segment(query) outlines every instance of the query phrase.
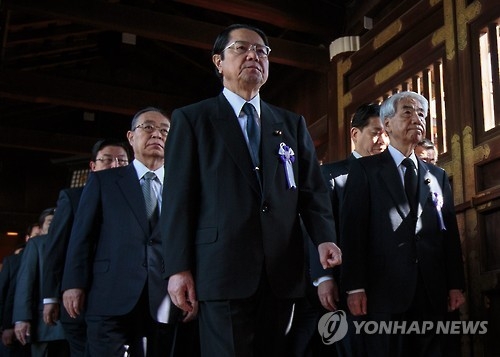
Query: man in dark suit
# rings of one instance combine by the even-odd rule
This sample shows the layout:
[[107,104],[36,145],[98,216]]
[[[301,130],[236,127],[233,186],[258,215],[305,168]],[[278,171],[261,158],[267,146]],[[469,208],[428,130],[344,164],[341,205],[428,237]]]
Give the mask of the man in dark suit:
[[[22,345],[17,341],[14,330],[14,325],[12,317],[14,304],[15,292],[17,281],[17,274],[21,265],[22,253],[25,245],[16,249],[13,255],[5,257],[2,263],[2,269],[0,273],[0,326],[2,345],[0,356],[5,357],[15,356],[19,357],[30,356],[30,346],[26,345]],[[38,223],[34,223],[27,227],[25,238],[26,243],[30,239],[40,234],[40,227]]]
[[[163,277],[165,263],[161,256],[161,244],[157,222],[159,212],[164,171],[164,146],[170,127],[170,121],[162,111],[156,108],[145,108],[134,115],[127,137],[132,147],[135,158],[130,165],[109,170],[96,171],[91,173],[82,194],[70,237],[62,284],[64,306],[71,317],[79,316],[86,301],[86,315],[88,346],[91,357],[122,357],[125,353],[128,342],[146,336],[148,343],[147,356],[167,356],[172,347],[174,334],[174,324],[162,324],[170,319],[169,300],[165,300],[167,295],[167,285]],[[167,303],[165,312],[158,311],[163,302]]]
[[[60,287],[68,243],[75,214],[84,188],[80,187],[61,190],[57,204],[57,208],[51,224],[46,242],[44,270],[42,271],[44,283],[43,287],[44,307],[43,315],[45,324],[52,326],[60,319],[71,349],[72,357],[84,356],[86,343],[86,326],[83,313],[73,319],[69,317],[65,309],[60,312]],[[129,150],[125,143],[114,139],[101,139],[94,144],[89,165],[91,172],[128,165],[130,158]]]
[[[425,120],[428,109],[428,101],[422,96],[413,92],[399,92],[382,103],[380,114],[390,139],[389,148],[381,154],[362,158],[351,162],[340,214],[340,232],[345,261],[341,271],[343,291],[348,294],[347,305],[354,316],[367,315],[367,320],[384,321],[442,321],[447,310],[455,310],[465,301],[462,290],[465,286],[460,242],[452,194],[447,175],[443,170],[433,165],[427,165],[415,157],[414,147],[425,135]],[[427,334],[365,334],[368,356],[442,356],[439,335],[431,332]]]
[[20,266],[17,277],[12,318],[15,325],[15,334],[20,343],[24,345],[31,344],[31,357],[58,356],[65,357],[69,355],[69,351],[67,343],[65,339],[64,332],[61,325],[47,326],[43,323],[43,313],[42,290],[44,282],[41,276],[45,262],[43,253],[45,249],[45,244],[47,237],[47,233],[53,217],[55,208],[49,208],[43,211],[39,219],[39,224],[41,228],[41,234],[33,238],[29,239],[23,252]]
[[173,302],[185,311],[195,312],[199,305],[199,317],[202,356],[281,356],[284,352],[285,331],[290,318],[293,301],[305,294],[304,251],[299,215],[318,248],[322,264],[331,267],[341,262],[340,251],[333,242],[334,227],[327,189],[322,179],[314,147],[303,117],[261,101],[259,90],[268,78],[270,48],[266,36],[261,30],[245,25],[232,25],[223,31],[215,41],[212,59],[225,89],[219,96],[173,111],[172,127],[165,153],[166,173],[161,224],[166,273],[169,278],[169,292]]
[[22,250],[16,254],[6,256],[3,260],[2,265],[2,269],[0,273],[0,329],[2,332],[2,346],[0,356],[4,357],[17,356],[30,356],[30,346],[22,346],[16,339],[14,331],[14,325],[12,321],[12,316],[17,273],[21,264],[22,254]]
[[[337,240],[337,244],[342,248],[342,243],[339,239],[339,211],[343,197],[343,193],[349,170],[350,162],[360,157],[378,154],[384,151],[387,147],[389,140],[385,132],[379,114],[379,104],[362,104],[356,111],[352,117],[351,123],[350,138],[355,149],[346,159],[339,161],[322,165],[321,170],[330,190],[330,198],[334,217]],[[317,313],[315,319],[309,323],[312,330],[316,332],[318,321],[322,315],[329,311],[334,311],[338,308],[342,310],[347,310],[345,294],[339,295],[340,266],[333,269],[323,269],[314,248],[310,245],[309,249],[310,271],[310,278],[315,287],[313,296],[303,303],[302,308],[307,309],[307,305]],[[333,345],[325,345],[316,333],[310,344],[309,349],[315,351],[318,356],[327,353],[332,353],[336,350],[338,356],[362,356],[362,345],[354,332],[354,328],[351,324],[348,335]],[[298,347],[305,343],[299,339],[291,342]],[[299,304],[296,308],[296,314],[301,306]],[[353,316],[347,315],[349,322]],[[293,335],[288,338],[293,339]]]

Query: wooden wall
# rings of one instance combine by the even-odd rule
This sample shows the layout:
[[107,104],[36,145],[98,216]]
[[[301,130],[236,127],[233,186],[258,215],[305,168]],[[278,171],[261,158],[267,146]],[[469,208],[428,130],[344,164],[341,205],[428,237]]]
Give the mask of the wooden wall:
[[[342,53],[332,58],[329,79],[328,127],[326,161],[335,161],[343,158],[350,152],[349,129],[349,120],[356,107],[363,103],[380,100],[407,85],[417,72],[426,72],[430,67],[442,64],[442,83],[437,83],[445,90],[443,114],[446,118],[446,126],[441,138],[445,137],[446,152],[441,152],[439,163],[451,177],[461,237],[467,281],[467,304],[461,310],[461,318],[468,320],[490,320],[488,335],[463,336],[463,356],[498,356],[500,352],[500,251],[500,142],[500,106],[496,105],[495,117],[496,127],[486,132],[483,127],[483,101],[481,97],[480,67],[478,63],[478,32],[487,24],[500,23],[500,8],[498,0],[428,0],[424,1],[403,1],[396,7],[377,18],[372,29],[359,34],[360,48],[354,51]],[[493,90],[500,96],[499,79],[493,75]],[[423,95],[434,97],[435,93],[424,88]],[[493,64],[499,60],[492,56]]]

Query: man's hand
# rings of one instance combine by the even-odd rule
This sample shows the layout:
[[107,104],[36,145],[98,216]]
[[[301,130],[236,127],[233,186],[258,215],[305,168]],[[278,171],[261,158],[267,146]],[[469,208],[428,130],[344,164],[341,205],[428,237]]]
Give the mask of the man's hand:
[[318,247],[319,256],[321,264],[324,269],[331,268],[342,263],[342,254],[340,248],[332,242],[324,242],[326,243],[321,243]]
[[75,318],[79,315],[83,309],[85,298],[85,293],[83,289],[69,289],[63,292],[63,302],[64,306],[68,313],[70,317]]
[[55,325],[57,320],[59,320],[60,314],[59,304],[57,303],[47,303],[49,304],[44,304],[43,313],[43,319],[46,325],[50,326],[54,326]]
[[184,312],[182,322],[184,323],[192,321],[196,318],[198,311],[198,303],[196,303],[195,305],[194,303],[194,308],[192,312]]
[[29,342],[31,333],[31,327],[30,322],[24,321],[20,321],[22,322],[16,322],[14,329],[16,337],[21,344],[24,345]]
[[367,313],[367,297],[365,292],[364,291],[362,292],[358,292],[350,294],[348,294],[347,300],[347,304],[352,315],[357,316],[366,315]]
[[458,309],[461,305],[465,303],[465,297],[461,290],[457,289],[452,289],[449,291],[448,304],[448,311],[450,312],[455,310]]
[[13,328],[8,328],[10,329],[4,329],[2,333],[2,343],[6,346],[8,347],[12,345],[16,338],[15,336],[15,332]]
[[325,309],[329,311],[333,311],[337,310],[337,303],[339,300],[339,292],[338,287],[334,279],[326,280],[320,283],[317,288],[317,293],[320,301],[322,305]]
[[168,283],[168,292],[173,304],[184,311],[188,313],[183,320],[186,320],[193,317],[193,314],[196,314],[198,309],[198,301],[196,300],[196,296],[193,277],[190,271],[184,271],[171,276],[170,277]]

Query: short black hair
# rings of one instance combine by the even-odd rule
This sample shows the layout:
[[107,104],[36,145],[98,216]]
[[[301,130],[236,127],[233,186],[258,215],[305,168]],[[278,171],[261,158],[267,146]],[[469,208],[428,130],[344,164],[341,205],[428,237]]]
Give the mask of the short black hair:
[[[232,24],[224,29],[218,36],[215,41],[213,47],[212,52],[212,56],[216,54],[221,55],[221,59],[224,59],[224,55],[223,51],[228,44],[231,32],[238,29],[247,29],[251,31],[256,32],[263,40],[265,45],[269,47],[269,42],[267,37],[265,33],[260,29],[256,27],[250,25],[244,24]],[[220,78],[222,78],[222,76],[216,68],[215,70],[216,75]]]
[[170,120],[168,116],[164,110],[157,107],[151,106],[149,106],[142,109],[135,113],[132,119],[131,124],[131,131],[134,131],[137,125],[138,120],[141,115],[147,112],[155,112],[159,113],[169,120]]
[[351,127],[361,129],[361,130],[369,124],[369,119],[372,117],[380,117],[380,105],[377,103],[371,103],[369,104],[363,104],[358,107],[352,118],[351,123]]
[[39,217],[38,222],[39,227],[42,228],[43,225],[47,216],[54,215],[55,213],[56,208],[55,207],[51,207],[43,210]]
[[96,161],[98,153],[104,148],[109,146],[113,146],[122,147],[125,151],[127,155],[128,160],[131,161],[131,155],[130,150],[128,145],[129,144],[124,141],[113,138],[104,138],[106,139],[101,139],[96,142],[93,147],[91,153],[91,161]]
[[38,227],[40,228],[40,226],[38,222],[35,222],[27,226],[26,231],[26,236],[31,237],[31,233],[33,229],[33,228]]

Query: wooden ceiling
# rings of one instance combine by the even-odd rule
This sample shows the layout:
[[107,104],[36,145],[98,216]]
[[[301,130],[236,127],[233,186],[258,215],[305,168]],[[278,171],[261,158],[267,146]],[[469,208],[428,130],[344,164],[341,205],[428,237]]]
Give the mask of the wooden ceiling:
[[[363,16],[372,17],[374,24],[383,18],[390,8],[412,0],[255,0],[0,0],[0,257],[10,253],[21,242],[23,229],[36,219],[43,209],[54,206],[60,190],[70,183],[72,169],[88,167],[89,151],[97,139],[105,137],[125,138],[133,113],[146,105],[157,105],[169,112],[177,107],[216,95],[221,91],[221,84],[214,72],[210,52],[217,34],[232,23],[247,23],[263,29],[269,37],[272,49],[269,80],[261,91],[264,99],[278,105],[294,109],[296,98],[309,89],[312,95],[323,95],[323,89],[314,86],[319,77],[325,85],[329,63],[329,45],[336,38],[347,35],[373,35],[363,27]],[[307,101],[305,110],[314,110],[312,117],[323,114],[323,108]],[[316,119],[310,130],[319,136],[324,132]],[[21,232],[17,240],[6,237],[4,232]]]
[[69,185],[71,169],[88,167],[89,150],[98,138],[109,137],[124,138],[134,112],[147,105],[157,105],[169,112],[174,108],[216,95],[221,91],[221,84],[215,75],[210,54],[212,45],[218,33],[232,23],[247,23],[263,29],[269,37],[272,49],[270,78],[262,90],[263,97],[271,103],[292,108],[297,103],[291,103],[298,95],[294,92],[306,79],[327,76],[330,43],[340,36],[370,34],[363,27],[363,16],[370,16],[376,22],[390,6],[400,5],[400,0],[314,0],[304,1],[282,0],[47,0],[0,0],[0,256],[12,251],[16,243],[2,236],[5,231],[21,231],[38,217],[41,210],[55,205],[59,190]]
[[376,8],[381,1],[337,0],[292,1],[288,0],[257,1],[189,0],[1,0],[0,99],[0,148],[51,153],[55,157],[88,156],[89,149],[98,137],[123,136],[129,126],[131,115],[139,108],[149,105],[156,105],[168,110],[215,95],[222,89],[220,83],[214,74],[210,53],[214,39],[221,30],[232,23],[247,23],[262,28],[270,38],[272,53],[270,57],[272,74],[265,87],[266,99],[272,102],[273,93],[287,91],[285,78],[305,72],[326,72],[329,62],[328,45],[337,37],[362,30],[362,15]]

